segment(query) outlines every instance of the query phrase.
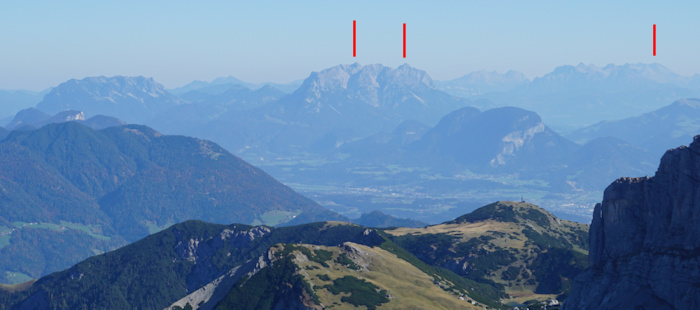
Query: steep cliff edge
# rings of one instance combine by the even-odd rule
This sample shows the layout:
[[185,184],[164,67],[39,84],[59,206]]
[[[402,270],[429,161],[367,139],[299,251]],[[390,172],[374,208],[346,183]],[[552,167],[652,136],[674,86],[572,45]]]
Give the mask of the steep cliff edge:
[[605,190],[603,202],[596,206],[589,234],[590,244],[590,268],[576,278],[570,295],[563,309],[700,309],[700,136],[695,136],[693,143],[688,147],[683,146],[666,152],[654,177],[618,179]]

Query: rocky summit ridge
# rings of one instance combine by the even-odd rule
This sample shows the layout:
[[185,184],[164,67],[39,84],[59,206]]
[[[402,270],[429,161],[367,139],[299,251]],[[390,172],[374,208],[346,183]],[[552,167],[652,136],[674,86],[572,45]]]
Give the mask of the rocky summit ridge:
[[692,144],[673,149],[666,152],[654,177],[632,178],[619,178],[605,190],[603,202],[596,206],[590,232],[590,268],[576,278],[571,294],[564,309],[700,309],[700,200],[700,136],[695,136]]

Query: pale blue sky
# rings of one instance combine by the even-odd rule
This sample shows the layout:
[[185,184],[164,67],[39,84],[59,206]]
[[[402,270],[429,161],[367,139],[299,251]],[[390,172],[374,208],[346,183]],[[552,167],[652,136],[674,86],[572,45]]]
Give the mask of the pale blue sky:
[[[101,75],[142,75],[154,78],[171,89],[194,80],[206,80],[231,75],[250,82],[285,82],[306,77],[311,72],[342,63],[381,64],[395,67],[405,62],[427,71],[435,79],[441,80],[454,78],[475,70],[518,70],[530,77],[541,76],[557,66],[566,64],[591,63],[596,65],[658,62],[683,75],[691,75],[700,72],[700,32],[700,2],[633,1],[433,1],[278,1],[0,1],[0,89],[45,89],[71,78]],[[352,20],[358,20],[358,57],[352,58]],[[408,37],[407,59],[402,58],[402,25],[406,22]],[[658,56],[652,57],[652,26],[657,23]]]

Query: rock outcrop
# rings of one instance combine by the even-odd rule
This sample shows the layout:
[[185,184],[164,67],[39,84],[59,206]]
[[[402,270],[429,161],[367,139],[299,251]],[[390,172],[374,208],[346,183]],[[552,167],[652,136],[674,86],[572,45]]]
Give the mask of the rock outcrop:
[[700,136],[695,136],[693,143],[688,147],[683,146],[666,152],[654,177],[618,179],[605,190],[603,202],[596,206],[590,231],[590,268],[576,278],[570,295],[563,309],[700,309]]

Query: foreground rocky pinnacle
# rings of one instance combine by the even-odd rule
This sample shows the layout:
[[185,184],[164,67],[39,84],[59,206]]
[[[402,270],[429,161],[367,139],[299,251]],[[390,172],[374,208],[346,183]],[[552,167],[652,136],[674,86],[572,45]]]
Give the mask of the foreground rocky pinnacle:
[[564,306],[565,310],[576,309],[700,309],[700,135],[694,137],[693,143],[688,147],[683,146],[666,152],[654,177],[618,179],[605,190],[602,204],[596,205],[590,231],[590,267],[575,279],[571,293]]

